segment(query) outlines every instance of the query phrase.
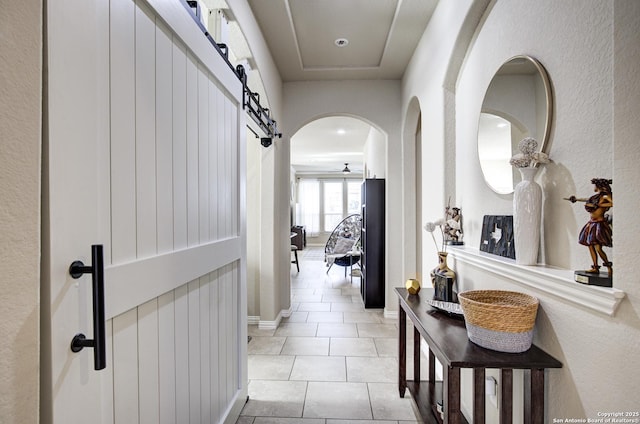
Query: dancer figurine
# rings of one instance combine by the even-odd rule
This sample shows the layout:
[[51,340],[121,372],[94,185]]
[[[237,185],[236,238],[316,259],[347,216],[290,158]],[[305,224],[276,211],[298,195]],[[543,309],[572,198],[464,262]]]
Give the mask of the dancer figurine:
[[445,227],[444,232],[447,237],[447,244],[454,245],[463,245],[462,239],[463,235],[462,226],[462,217],[460,208],[455,207],[451,208],[448,205],[445,209]]
[[594,191],[597,193],[586,199],[573,196],[564,199],[573,203],[578,202],[585,202],[585,209],[590,215],[590,219],[582,229],[579,235],[579,243],[583,245],[588,246],[593,263],[591,269],[584,271],[589,274],[599,274],[598,255],[602,259],[603,265],[608,269],[608,277],[612,278],[612,262],[608,260],[607,254],[603,251],[603,247],[612,247],[612,230],[606,213],[613,205],[613,199],[611,185],[612,179],[594,178],[590,181],[595,186]]

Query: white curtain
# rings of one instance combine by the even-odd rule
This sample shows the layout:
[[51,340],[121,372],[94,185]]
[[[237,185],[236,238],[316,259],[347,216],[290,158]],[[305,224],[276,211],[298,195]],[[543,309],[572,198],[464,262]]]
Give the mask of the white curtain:
[[306,232],[308,236],[318,236],[320,229],[320,183],[318,180],[306,179],[300,179],[298,185],[297,222],[306,227]]

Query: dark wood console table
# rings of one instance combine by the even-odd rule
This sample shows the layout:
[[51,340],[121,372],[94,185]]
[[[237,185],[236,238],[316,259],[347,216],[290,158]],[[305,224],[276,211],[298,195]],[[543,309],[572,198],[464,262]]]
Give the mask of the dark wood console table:
[[[422,289],[418,295],[409,295],[405,288],[395,288],[399,301],[399,395],[403,398],[407,388],[411,392],[425,423],[442,423],[436,409],[436,399],[441,389],[445,424],[467,423],[460,409],[460,368],[473,368],[473,423],[485,423],[485,372],[487,368],[501,370],[501,397],[500,423],[511,423],[513,415],[513,369],[523,369],[525,382],[524,387],[524,424],[542,424],[544,420],[544,369],[549,368],[561,368],[563,364],[534,345],[528,351],[518,354],[497,352],[483,348],[469,341],[464,322],[461,318],[452,317],[431,307],[425,300],[433,296],[433,289]],[[407,315],[414,326],[413,352],[414,356],[414,371],[413,380],[406,380],[406,349]],[[420,342],[422,336],[429,346],[429,376],[427,381],[420,381]],[[435,360],[436,356],[443,367],[443,382],[435,382]]]

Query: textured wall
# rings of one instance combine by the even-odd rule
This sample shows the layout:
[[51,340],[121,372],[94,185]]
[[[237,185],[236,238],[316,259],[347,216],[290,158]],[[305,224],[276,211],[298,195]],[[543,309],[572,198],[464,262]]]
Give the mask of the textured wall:
[[[549,72],[554,92],[555,108],[549,152],[553,161],[537,174],[544,191],[542,261],[568,270],[583,268],[590,264],[587,248],[577,244],[577,234],[589,217],[581,205],[573,205],[560,199],[571,194],[586,196],[594,190],[589,180],[594,177],[612,177],[615,202],[614,247],[611,257],[615,268],[614,286],[628,294],[613,318],[591,311],[533,289],[527,290],[511,281],[460,263],[454,264],[460,279],[461,289],[498,288],[529,292],[541,300],[535,343],[561,360],[565,368],[547,372],[547,423],[554,418],[597,418],[598,412],[637,411],[637,383],[640,379],[640,289],[635,266],[640,250],[634,235],[640,227],[638,186],[640,147],[637,141],[640,136],[640,82],[638,75],[640,64],[640,3],[632,0],[602,1],[597,0],[541,1],[511,0],[487,2],[476,0],[464,2],[441,2],[403,79],[403,119],[409,120],[417,103],[422,113],[423,174],[423,219],[435,219],[428,214],[441,212],[442,197],[451,195],[464,212],[466,244],[478,247],[483,214],[512,214],[512,195],[497,195],[485,185],[478,161],[476,144],[479,114],[485,91],[495,71],[512,56],[526,54],[538,58]],[[474,15],[488,5],[489,9],[473,38],[468,35]],[[463,407],[470,405],[469,374],[463,373]],[[433,266],[434,261],[429,240],[425,240],[424,264]],[[492,405],[487,411],[487,422],[495,422],[497,411]],[[403,149],[410,150],[412,141],[405,133]],[[463,63],[460,59],[460,51],[467,52]]]
[[[616,272],[614,286],[625,291],[628,297],[613,318],[592,312],[534,290],[528,291],[541,300],[535,342],[564,363],[564,369],[547,373],[548,407],[547,418],[596,418],[599,412],[637,410],[637,382],[640,378],[640,360],[637,354],[640,338],[638,282],[626,253],[639,251],[628,229],[637,229],[640,221],[630,213],[638,208],[638,187],[628,182],[637,177],[637,125],[634,132],[627,125],[637,121],[637,99],[628,95],[624,104],[619,94],[635,88],[637,94],[638,2],[627,1],[530,1],[511,0],[495,3],[479,32],[459,76],[456,92],[456,196],[465,213],[466,242],[478,247],[482,215],[487,214],[510,214],[512,210],[512,195],[496,195],[484,185],[476,156],[477,119],[484,92],[495,70],[510,57],[519,54],[529,54],[540,60],[549,72],[554,91],[555,109],[549,152],[553,162],[538,172],[538,180],[543,188],[543,262],[567,269],[585,269],[590,263],[587,249],[577,244],[577,234],[588,217],[581,204],[573,205],[560,199],[574,193],[582,197],[592,194],[591,177],[613,178],[616,222],[614,229],[615,248],[611,254]],[[459,264],[462,289],[481,288],[499,288],[525,291],[509,281]],[[619,8],[625,11],[613,13]]]
[[0,16],[0,248],[0,420],[4,423],[38,423],[39,306],[40,226],[40,170],[41,144],[42,2],[23,3],[3,1]]

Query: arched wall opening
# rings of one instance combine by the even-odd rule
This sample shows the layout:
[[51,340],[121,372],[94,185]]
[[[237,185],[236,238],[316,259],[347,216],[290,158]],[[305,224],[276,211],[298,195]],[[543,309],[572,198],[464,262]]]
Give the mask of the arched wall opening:
[[[311,246],[323,246],[337,223],[348,215],[360,212],[360,188],[364,178],[385,178],[387,135],[375,125],[363,118],[351,115],[339,114],[315,117],[303,125],[290,137],[291,145],[291,166],[290,173],[292,225],[304,226],[306,235],[307,244]],[[328,202],[328,192],[342,190],[341,201]]]
[[420,103],[417,97],[413,97],[410,101],[405,116],[403,130],[403,191],[403,203],[404,207],[403,224],[403,275],[407,278],[415,278],[422,282],[422,230],[421,222],[423,221],[422,212],[422,135],[421,110]]
[[403,212],[402,199],[402,130],[401,81],[393,80],[345,80],[341,81],[309,81],[291,82],[283,84],[283,117],[282,124],[283,140],[290,137],[306,124],[321,117],[341,115],[355,117],[370,124],[382,132],[386,139],[386,162],[384,166],[385,190],[385,280],[386,284],[385,297],[385,310],[397,310],[397,301],[393,289],[404,282],[402,251],[403,235],[400,226]]

